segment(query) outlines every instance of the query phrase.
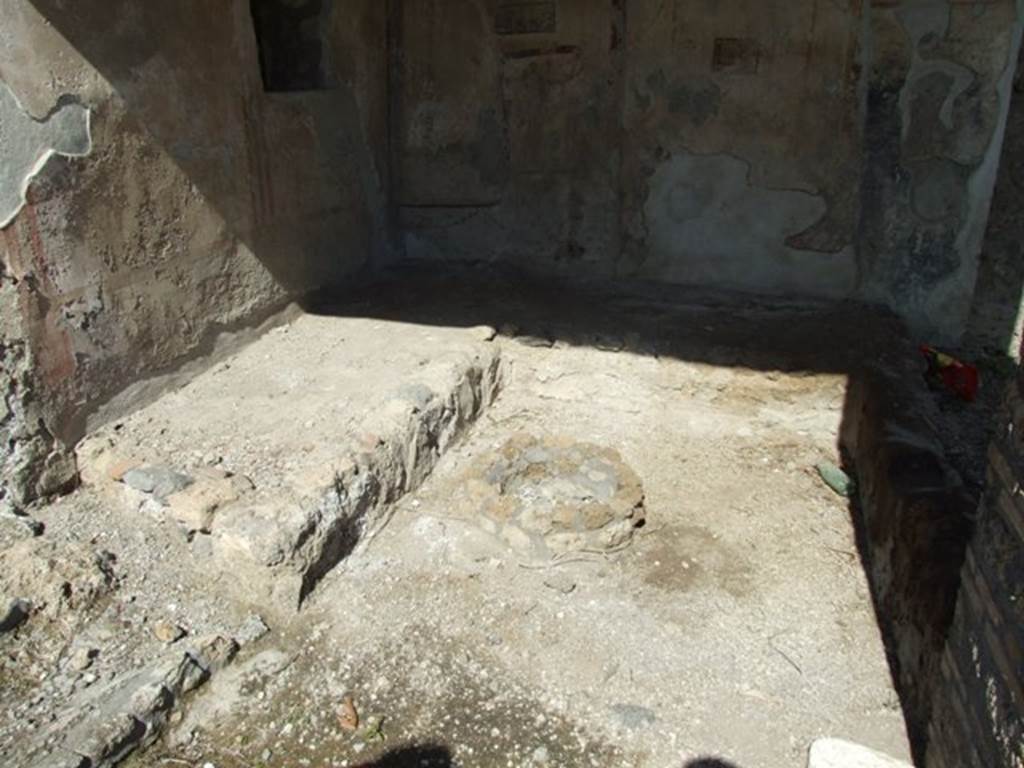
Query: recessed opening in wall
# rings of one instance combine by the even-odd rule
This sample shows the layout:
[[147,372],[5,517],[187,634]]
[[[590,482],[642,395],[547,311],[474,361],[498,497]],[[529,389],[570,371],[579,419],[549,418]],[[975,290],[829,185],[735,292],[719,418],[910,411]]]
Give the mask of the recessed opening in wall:
[[524,2],[520,0],[501,0],[495,14],[495,31],[500,35],[539,34],[548,34],[557,32],[558,9],[556,0],[536,0]]
[[332,85],[328,65],[329,51],[324,32],[332,0],[250,0],[259,53],[259,60],[264,87],[267,92],[292,92],[329,89]]

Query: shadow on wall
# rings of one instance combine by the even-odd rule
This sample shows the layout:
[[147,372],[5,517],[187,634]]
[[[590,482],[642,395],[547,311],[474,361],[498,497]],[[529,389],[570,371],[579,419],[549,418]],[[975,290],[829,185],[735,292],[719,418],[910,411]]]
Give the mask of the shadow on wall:
[[[75,0],[0,0],[5,35],[0,46],[1,78],[18,98],[16,108],[0,97],[0,121],[28,122],[68,100],[88,111],[92,142],[89,157],[68,159],[80,149],[52,139],[59,151],[31,181],[25,205],[0,236],[0,254],[7,254],[16,277],[25,337],[36,363],[33,373],[44,425],[65,450],[78,441],[98,410],[135,383],[179,372],[184,362],[214,354],[220,334],[252,329],[315,287],[342,283],[364,266],[382,241],[383,191],[357,103],[356,90],[343,74],[375,56],[378,3],[301,0],[312,7],[332,10],[315,31],[346,54],[342,65],[325,52],[319,58],[321,88],[275,94],[263,81],[251,0],[212,4],[203,0]],[[24,181],[13,168],[0,170],[0,185]],[[302,74],[313,77],[314,63],[302,62]],[[300,27],[309,20],[299,13],[291,20]],[[346,45],[365,34],[366,46]],[[38,497],[56,488],[32,491]]]
[[986,346],[998,353],[1018,354],[1021,344],[1021,324],[1024,320],[1020,315],[1024,282],[1024,47],[1022,47],[1015,76],[1000,164],[983,248],[980,256],[979,269],[968,333],[969,338],[978,346]]
[[[309,304],[316,311],[449,326],[512,325],[541,344],[564,343],[625,350],[723,366],[768,370],[837,372],[852,377],[844,408],[844,435],[857,431],[855,468],[866,484],[868,510],[851,510],[861,529],[860,556],[868,575],[908,722],[922,740],[929,694],[917,687],[931,662],[910,664],[895,650],[915,646],[931,658],[945,636],[967,535],[957,521],[966,502],[947,486],[948,462],[925,417],[912,419],[909,442],[891,439],[883,426],[905,423],[912,404],[925,399],[918,356],[890,316],[859,306],[769,308],[770,304],[748,296],[714,296],[674,288],[619,284],[601,295],[551,280],[526,285],[500,273],[465,275],[452,270],[364,288],[344,304]],[[351,165],[352,137],[361,133],[350,93],[345,89],[267,97],[263,92],[251,20],[212,10],[207,0],[180,0],[139,4],[124,0],[30,1],[102,75],[123,103],[103,106],[97,113],[97,142],[122,141],[127,153],[141,136],[148,153],[153,142],[222,218],[232,235],[247,243],[275,277],[292,285],[298,275],[313,283],[347,236],[344,222],[365,215],[366,198],[358,187],[366,172]],[[102,196],[127,185],[108,167],[90,163],[79,179],[67,173],[50,181],[54,198],[64,194],[60,184],[85,184],[77,191]],[[371,766],[450,765],[453,757],[445,747],[398,749]],[[895,546],[903,548],[900,562],[872,562]],[[709,758],[693,762],[686,768],[725,768],[729,764]],[[882,368],[889,373],[872,384],[863,371]],[[148,191],[154,179],[130,180]],[[136,167],[146,168],[154,158],[140,157]],[[912,618],[902,625],[889,620],[892,615]],[[679,308],[680,302],[694,302],[694,309]],[[202,100],[203,109],[191,109],[194,100]]]
[[[79,0],[70,6],[61,0],[30,0],[33,6],[102,77],[117,96],[114,104],[94,104],[98,145],[125,144],[118,152],[120,168],[107,167],[106,173],[127,174],[145,185],[169,184],[147,169],[170,161],[218,215],[231,236],[243,241],[284,288],[298,292],[341,278],[364,260],[373,246],[374,213],[369,209],[378,195],[377,171],[366,147],[354,93],[333,72],[327,39],[315,62],[300,61],[302,72],[290,73],[304,83],[310,69],[318,78],[307,87],[290,87],[289,72],[273,69],[275,80],[265,83],[261,74],[261,51],[249,0],[215,9],[200,0],[139,5],[125,0]],[[77,209],[90,218],[90,190],[84,189]],[[96,189],[124,187],[125,180],[96,179]],[[97,173],[92,162],[67,182]],[[139,140],[147,147],[143,157],[133,157],[132,148]],[[324,39],[333,34],[329,18],[320,25]],[[163,151],[165,158],[154,159],[152,145]],[[305,16],[296,15],[296,24],[305,24]],[[327,2],[311,0],[318,9]],[[149,239],[160,242],[157,231]]]

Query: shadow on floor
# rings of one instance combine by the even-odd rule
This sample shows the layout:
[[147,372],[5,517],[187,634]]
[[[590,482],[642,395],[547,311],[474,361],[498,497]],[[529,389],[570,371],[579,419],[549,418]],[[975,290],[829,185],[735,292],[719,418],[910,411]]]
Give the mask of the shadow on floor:
[[425,745],[421,746],[409,746],[390,751],[373,762],[361,764],[356,768],[454,768],[453,755],[447,747],[436,745]]
[[[434,745],[408,746],[391,751],[370,763],[361,764],[356,768],[456,768],[451,751],[447,747]],[[681,768],[741,768],[733,763],[716,758],[702,757],[688,762]]]
[[[312,297],[304,307],[310,313],[442,327],[492,326],[507,341],[538,347],[581,347],[730,368],[809,374],[840,374],[849,378],[841,428],[845,436],[864,433],[847,471],[868,482],[875,526],[868,525],[863,508],[851,504],[850,513],[858,534],[858,555],[871,583],[874,605],[916,756],[924,753],[931,691],[927,677],[938,661],[958,591],[960,566],[970,533],[961,510],[974,508],[983,484],[985,450],[995,423],[991,413],[999,399],[999,386],[990,387],[974,406],[944,402],[942,393],[929,393],[923,377],[925,366],[917,344],[889,311],[852,302],[831,303],[760,297],[632,282],[571,284],[487,265],[459,266],[405,266],[354,285],[348,293]],[[707,757],[684,768],[726,768],[728,764]],[[894,440],[886,429],[894,422],[911,438]],[[944,496],[928,490],[932,485],[953,488]],[[902,486],[924,486],[923,493],[906,494]],[[944,482],[959,473],[969,482]],[[997,377],[985,375],[991,386]]]
[[854,302],[828,303],[661,285],[635,281],[610,283],[595,280],[581,285],[491,265],[430,267],[404,264],[388,273],[367,276],[342,293],[328,292],[307,298],[302,308],[316,315],[364,318],[446,328],[490,326],[535,346],[558,344],[628,352],[720,366],[772,371],[850,373],[869,361],[903,355],[906,349],[918,355],[907,343],[902,324],[888,311]]

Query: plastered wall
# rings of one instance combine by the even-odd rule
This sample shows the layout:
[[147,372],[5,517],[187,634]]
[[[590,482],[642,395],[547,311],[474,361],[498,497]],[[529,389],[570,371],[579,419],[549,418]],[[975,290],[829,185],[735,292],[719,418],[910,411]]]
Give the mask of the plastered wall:
[[383,18],[376,3],[347,3],[327,19],[328,43],[343,49],[328,90],[267,95],[261,81],[256,40],[248,0],[156,0],[142,4],[128,0],[0,0],[0,276],[5,315],[17,316],[4,326],[3,371],[20,386],[5,388],[0,455],[6,498],[21,502],[66,483],[66,476],[40,483],[37,472],[18,470],[74,443],[95,408],[133,383],[176,369],[184,361],[210,350],[220,333],[256,324],[310,290],[338,284],[373,257],[382,244],[384,177],[373,121],[374,61],[382,60]]
[[580,0],[526,4],[475,0],[415,0],[403,3],[394,42],[402,52],[395,74],[396,192],[407,254],[414,259],[500,260],[545,273],[614,276],[620,243],[619,229],[624,35],[624,14],[621,4]]
[[328,54],[322,90],[265,94],[248,0],[170,2],[0,0],[0,128],[4,133],[0,206],[5,266],[26,310],[25,327],[55,438],[71,439],[95,405],[132,381],[169,369],[201,351],[221,329],[249,325],[308,290],[335,284],[356,267],[403,256],[441,264],[453,260],[501,261],[532,271],[584,280],[630,278],[774,295],[861,299],[894,307],[921,339],[947,343],[961,337],[974,302],[983,236],[998,168],[1020,35],[1019,11],[1013,0],[536,0],[322,0],[318,13]]
[[645,1],[630,4],[627,99],[624,121],[626,269],[648,278],[773,293],[790,292],[823,296],[850,296],[857,287],[855,236],[861,157],[858,94],[862,3],[813,0],[804,3],[731,1],[713,4]]
[[989,220],[981,253],[968,333],[971,342],[994,352],[1019,359],[1024,315],[1021,311],[1024,292],[1024,69],[1019,55],[999,169]]
[[864,180],[860,240],[863,297],[895,307],[918,333],[946,341],[960,338],[967,326],[977,280],[979,259],[998,169],[1020,40],[1020,12],[1013,0],[956,1],[936,0],[873,0],[867,33],[870,46],[870,66],[867,77]]
[[[1020,287],[1002,285],[1000,275],[1016,275],[1013,135],[1004,154],[1002,201],[985,260],[980,259],[1006,128],[1020,39],[1021,3],[1003,0],[326,0],[316,15],[325,56],[316,89],[266,94],[249,0],[0,0],[0,506],[19,505],[74,484],[75,466],[68,449],[103,405],[134,385],[172,371],[211,350],[222,333],[254,326],[308,291],[341,286],[355,270],[404,256],[437,264],[484,260],[579,280],[630,278],[773,295],[865,300],[893,307],[923,341],[954,342],[962,336],[973,313],[977,335],[1005,344],[1016,338]],[[949,693],[933,711],[929,693],[919,710],[933,712],[929,765],[1020,765],[1020,642],[1007,628],[1019,617],[1019,397],[1010,396],[1006,434],[993,450],[993,471],[943,663],[921,663],[916,683]],[[918,543],[944,534],[919,504],[913,517],[885,521]],[[964,517],[943,501],[947,519]]]
[[770,294],[863,299],[897,309],[920,337],[946,342],[958,340],[968,324],[1021,33],[1014,0],[807,0],[798,3],[769,0],[550,0],[528,3],[505,0],[417,0],[403,4],[394,43],[401,53],[394,71],[396,193],[407,254],[416,259],[504,261],[537,271],[587,278],[627,277]]

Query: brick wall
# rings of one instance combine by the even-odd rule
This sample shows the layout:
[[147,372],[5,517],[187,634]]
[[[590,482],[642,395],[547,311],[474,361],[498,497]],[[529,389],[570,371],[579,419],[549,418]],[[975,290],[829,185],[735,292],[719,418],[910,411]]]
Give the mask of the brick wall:
[[919,762],[923,759],[943,651],[955,611],[961,572],[977,501],[948,460],[935,424],[939,422],[932,397],[923,385],[914,350],[894,344],[900,358],[870,368],[850,377],[842,435],[843,450],[854,465],[858,486],[858,545],[870,583],[875,609],[886,644],[914,753]]
[[940,676],[933,705],[927,752],[927,768],[1024,768],[1024,375],[1010,387],[1000,418],[1001,428],[990,448],[987,488],[978,512],[977,527],[967,553],[955,614],[941,662]]

